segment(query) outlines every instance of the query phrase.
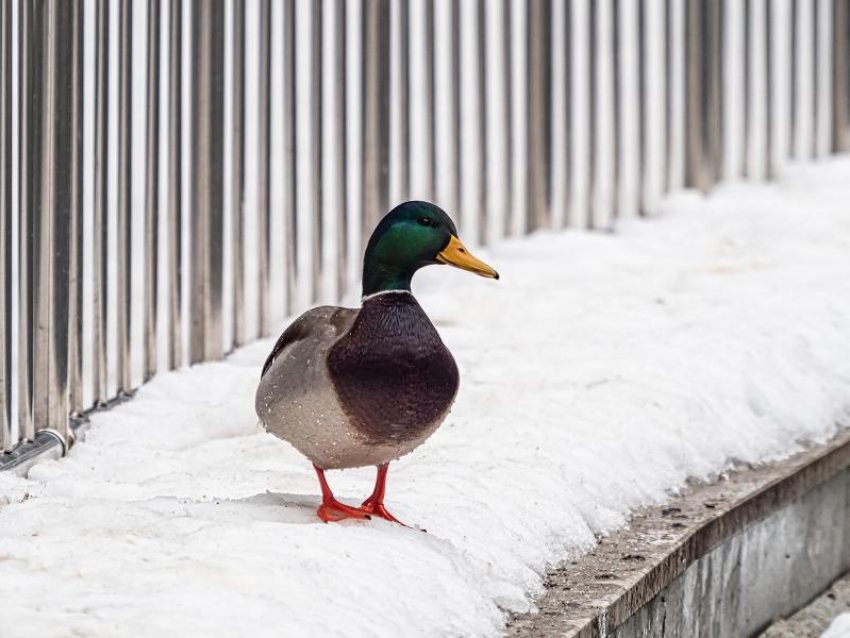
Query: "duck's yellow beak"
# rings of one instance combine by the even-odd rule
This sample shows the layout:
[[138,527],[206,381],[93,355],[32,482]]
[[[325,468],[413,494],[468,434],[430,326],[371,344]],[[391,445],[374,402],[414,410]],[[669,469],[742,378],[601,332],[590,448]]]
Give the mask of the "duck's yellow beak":
[[472,272],[481,276],[498,280],[500,275],[492,268],[472,255],[457,237],[452,235],[448,245],[443,251],[438,254],[436,258],[439,262]]

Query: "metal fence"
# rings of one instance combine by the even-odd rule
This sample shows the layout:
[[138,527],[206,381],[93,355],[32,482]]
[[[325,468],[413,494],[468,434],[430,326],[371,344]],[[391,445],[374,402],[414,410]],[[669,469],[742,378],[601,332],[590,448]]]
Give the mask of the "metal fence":
[[64,453],[87,413],[127,396],[156,372],[220,358],[231,349],[277,330],[284,318],[311,303],[355,295],[363,244],[376,221],[397,201],[415,197],[435,201],[455,217],[466,240],[486,244],[502,237],[567,225],[607,229],[621,216],[652,213],[665,193],[687,186],[707,192],[721,179],[771,176],[788,159],[809,159],[850,148],[850,0],[415,0],[233,1],[215,0],[6,0],[0,4],[0,394],[0,468],[24,464],[38,452]]

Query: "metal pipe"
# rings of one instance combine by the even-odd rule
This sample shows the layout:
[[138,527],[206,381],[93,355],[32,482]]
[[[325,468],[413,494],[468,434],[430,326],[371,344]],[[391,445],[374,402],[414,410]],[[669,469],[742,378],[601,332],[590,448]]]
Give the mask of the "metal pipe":
[[797,109],[798,79],[797,66],[798,46],[799,4],[798,0],[791,0],[790,39],[790,72],[789,89],[790,97],[789,101],[790,105],[789,122],[789,143],[788,154],[792,159],[795,155],[798,122]]
[[183,12],[182,1],[170,2],[169,48],[168,161],[169,168],[168,189],[169,231],[169,326],[170,331],[169,350],[169,368],[174,369],[183,365],[183,318],[182,231],[183,227],[182,184],[182,139],[183,135],[182,116],[183,95],[182,86],[182,44]]
[[232,61],[232,80],[233,84],[231,105],[232,115],[231,130],[232,148],[231,171],[231,241],[233,292],[233,307],[232,311],[233,331],[233,347],[237,348],[246,342],[244,298],[245,266],[244,237],[245,231],[245,122],[245,0],[236,0],[233,4],[232,37],[233,54]]
[[401,201],[407,201],[410,196],[411,171],[410,162],[410,31],[409,5],[407,1],[394,4],[399,10],[399,115],[399,126],[400,130],[399,143],[399,189]]
[[347,291],[348,279],[348,205],[347,201],[348,189],[348,178],[347,163],[348,143],[346,109],[347,98],[346,91],[347,83],[346,62],[347,58],[346,13],[346,0],[336,0],[334,19],[335,73],[335,91],[334,114],[336,140],[335,145],[335,172],[337,188],[336,211],[337,298],[341,299]]
[[573,96],[572,86],[573,78],[572,68],[573,58],[572,54],[573,2],[564,3],[564,42],[565,50],[564,73],[564,98],[565,102],[564,117],[565,138],[564,143],[564,179],[563,225],[570,225],[574,222],[572,206],[573,161],[571,152],[574,138],[574,117],[572,104]]
[[455,216],[459,229],[466,226],[466,213],[463,209],[463,201],[462,192],[464,180],[464,167],[461,159],[462,147],[461,71],[462,57],[460,35],[460,0],[450,0],[450,46],[451,110],[450,117],[452,130],[451,147],[451,175],[453,180],[453,186],[450,212]]
[[70,220],[69,227],[70,245],[69,264],[68,341],[68,408],[71,415],[78,416],[83,413],[82,355],[83,333],[82,313],[83,303],[83,223],[83,117],[84,57],[83,46],[84,26],[83,3],[74,2],[71,8],[71,55],[70,62],[71,68],[70,153]]
[[[298,292],[298,248],[297,241],[298,219],[296,206],[297,202],[296,156],[297,148],[295,98],[296,85],[295,0],[283,0],[283,29],[284,33],[283,52],[283,89],[284,176],[285,249],[284,253],[286,285],[287,314],[291,316],[295,311]],[[268,221],[261,212],[260,217],[260,232],[266,227],[265,236],[260,234],[260,241],[268,241]],[[262,270],[265,246],[261,246],[261,266]],[[268,253],[264,256],[268,264]]]
[[771,2],[767,0],[765,4],[765,53],[765,128],[765,179],[770,180],[774,178],[773,137],[773,92],[772,69],[772,38],[773,26]]
[[597,169],[597,127],[598,123],[597,110],[597,56],[598,0],[589,0],[588,49],[588,98],[589,102],[588,117],[588,137],[587,192],[587,228],[595,228],[597,217],[596,179]]
[[832,71],[833,75],[832,92],[832,149],[834,153],[850,151],[850,0],[833,0]]
[[224,55],[224,5],[222,0],[194,0],[192,19],[192,175],[190,180],[192,187],[192,228],[191,313],[190,363],[220,359],[223,353],[222,330],[222,275],[221,258],[223,243],[223,125],[224,89],[223,85]]
[[37,239],[34,256],[34,274],[36,279],[34,353],[35,370],[34,391],[34,419],[37,429],[52,429],[66,441],[68,433],[68,378],[71,228],[74,164],[76,159],[73,126],[75,91],[83,89],[74,85],[73,55],[74,4],[57,0],[48,0],[40,6],[44,39],[44,109],[42,115],[41,177],[40,186],[43,196],[34,212],[34,229]]
[[620,41],[620,0],[611,0],[611,42],[612,64],[612,120],[613,138],[611,144],[611,149],[613,154],[612,167],[611,204],[614,220],[619,216],[621,183],[621,164],[623,160],[623,129],[622,82]]
[[[259,268],[259,321],[258,332],[260,337],[268,335],[271,329],[271,296],[270,279],[271,257],[271,221],[270,200],[271,178],[270,134],[271,128],[271,102],[270,98],[271,82],[271,0],[261,0],[259,7],[259,70],[258,93],[258,141],[257,174],[259,179],[257,216]],[[286,99],[294,99],[287,83],[286,88]],[[294,185],[294,162],[293,164],[292,184]],[[288,39],[284,46],[289,46]]]
[[424,163],[426,174],[425,181],[427,195],[432,202],[436,199],[436,130],[435,119],[436,105],[435,62],[435,33],[434,0],[425,0],[425,13],[424,26],[425,32],[424,73],[426,84],[425,111],[425,137],[426,143],[423,151],[425,155]]
[[147,84],[146,143],[145,234],[144,343],[143,382],[148,380],[157,372],[158,302],[158,244],[159,222],[159,126],[160,122],[159,107],[160,48],[161,44],[160,7],[160,0],[148,0],[147,50]]
[[514,176],[513,165],[513,152],[514,148],[513,131],[513,52],[512,31],[511,0],[503,0],[502,10],[503,62],[504,73],[503,96],[505,107],[504,133],[505,139],[505,202],[503,226],[503,232],[505,236],[511,236],[513,225],[513,180]]
[[388,210],[389,134],[389,0],[363,0],[363,31],[364,38],[362,51],[363,87],[363,128],[362,244],[364,250],[369,236],[380,218]]
[[710,106],[706,104],[707,90],[707,79],[705,69],[705,47],[707,46],[703,10],[703,0],[687,0],[685,7],[686,84],[686,155],[685,186],[699,189],[704,193],[708,192],[711,181],[707,171],[706,159],[709,151],[705,146],[708,140],[707,125],[708,115],[706,111]]
[[549,0],[540,0],[527,3],[526,57],[528,106],[526,120],[526,141],[527,149],[526,172],[526,228],[528,232],[541,228],[548,228],[552,222],[549,198],[549,171],[551,135],[551,58],[549,54],[551,47],[551,6]]
[[92,376],[94,405],[104,405],[107,400],[107,363],[106,359],[107,345],[108,269],[108,197],[109,69],[109,0],[98,0],[95,15],[95,73],[94,84],[95,106],[94,135],[94,160],[93,225],[92,248],[93,271],[92,300],[93,307],[92,322]]
[[33,441],[35,434],[33,415],[33,348],[34,288],[33,265],[34,242],[33,225],[35,199],[40,190],[33,187],[38,183],[39,166],[37,149],[40,145],[40,129],[42,108],[40,46],[40,23],[37,19],[37,8],[33,3],[23,0],[19,6],[21,26],[19,44],[19,201],[18,220],[19,260],[18,377],[19,385],[18,438],[22,441]]
[[703,6],[707,45],[707,54],[704,62],[707,66],[707,94],[705,102],[708,107],[707,118],[705,125],[706,132],[707,166],[710,188],[722,178],[723,170],[723,76],[722,72],[724,59],[723,36],[723,12],[724,0],[710,0],[704,2]]
[[819,0],[812,0],[812,44],[811,53],[812,57],[811,64],[812,90],[812,129],[811,148],[810,152],[813,159],[818,157],[818,122],[819,118],[818,99],[820,76],[821,70],[818,62],[819,36],[818,30],[819,14]]
[[744,0],[743,7],[744,14],[743,35],[744,40],[743,45],[743,72],[742,76],[743,86],[742,145],[741,172],[742,177],[746,178],[750,175],[749,166],[749,159],[751,143],[752,127],[751,121],[752,117],[751,86],[751,52],[752,0]]
[[11,411],[12,389],[12,343],[11,339],[12,329],[12,176],[13,155],[11,122],[12,118],[13,83],[12,70],[12,2],[5,2],[0,5],[0,302],[3,306],[0,310],[0,457],[5,452],[10,452],[15,442],[12,437],[12,416]]
[[675,31],[673,21],[673,0],[664,0],[664,49],[665,53],[664,68],[665,72],[664,89],[665,129],[664,158],[663,178],[664,182],[663,189],[665,193],[669,193],[672,186],[672,159],[673,153],[674,119],[675,114],[673,106],[674,102],[673,86],[674,74],[673,56]]
[[478,136],[480,167],[478,181],[478,240],[481,245],[486,245],[488,236],[488,202],[487,197],[488,175],[487,141],[488,133],[487,101],[486,27],[485,0],[478,0],[477,7],[477,58],[479,123]]
[[123,1],[119,6],[119,65],[118,80],[119,84],[118,109],[118,195],[117,224],[118,228],[117,291],[117,324],[116,335],[117,357],[117,394],[128,394],[132,389],[130,354],[131,350],[132,280],[131,272],[132,256],[132,72],[132,36],[133,30],[132,5]]
[[647,150],[647,130],[648,110],[646,85],[647,81],[646,22],[646,4],[644,0],[638,0],[636,7],[638,13],[637,20],[638,74],[637,124],[638,128],[638,167],[637,186],[638,214],[644,217],[647,213],[647,174],[646,167],[648,163]]
[[323,186],[322,135],[322,104],[323,100],[322,77],[322,2],[312,2],[311,7],[311,73],[310,80],[311,102],[311,198],[312,202],[311,229],[312,299],[314,303],[321,299],[323,290],[323,234],[324,230],[322,190]]

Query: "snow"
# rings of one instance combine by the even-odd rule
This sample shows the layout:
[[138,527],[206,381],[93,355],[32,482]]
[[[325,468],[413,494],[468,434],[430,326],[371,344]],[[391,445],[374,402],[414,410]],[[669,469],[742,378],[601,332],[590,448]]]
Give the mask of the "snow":
[[836,617],[832,622],[826,632],[822,634],[821,638],[850,638],[850,613],[845,613]]
[[[458,360],[462,378],[459,399],[445,425],[421,449],[390,466],[387,505],[397,517],[428,529],[427,534],[377,520],[325,525],[315,517],[319,491],[310,465],[289,446],[262,431],[253,412],[253,395],[271,340],[249,346],[228,359],[158,376],[126,404],[94,416],[86,439],[65,460],[41,462],[24,478],[0,474],[0,612],[4,636],[302,636],[498,636],[508,613],[530,610],[547,566],[593,548],[597,536],[625,525],[633,508],[665,501],[691,478],[709,479],[740,462],[756,463],[786,456],[807,442],[825,441],[850,419],[850,158],[789,170],[776,185],[726,185],[708,199],[685,193],[667,200],[662,219],[624,222],[617,234],[552,232],[503,243],[479,255],[500,271],[501,282],[486,281],[448,268],[430,268],[418,275],[413,288]],[[339,498],[356,504],[372,491],[373,469],[328,473]]]

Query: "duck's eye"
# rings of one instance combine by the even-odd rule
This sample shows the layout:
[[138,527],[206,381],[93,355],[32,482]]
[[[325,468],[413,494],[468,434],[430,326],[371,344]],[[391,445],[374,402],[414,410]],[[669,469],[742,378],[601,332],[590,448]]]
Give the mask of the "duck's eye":
[[422,217],[418,219],[418,223],[422,226],[428,227],[433,225],[432,220],[426,217]]

